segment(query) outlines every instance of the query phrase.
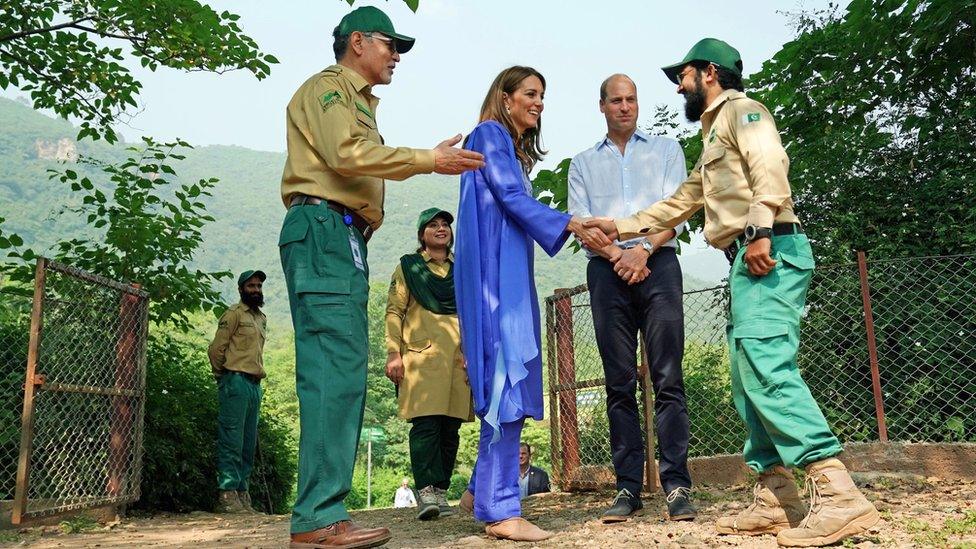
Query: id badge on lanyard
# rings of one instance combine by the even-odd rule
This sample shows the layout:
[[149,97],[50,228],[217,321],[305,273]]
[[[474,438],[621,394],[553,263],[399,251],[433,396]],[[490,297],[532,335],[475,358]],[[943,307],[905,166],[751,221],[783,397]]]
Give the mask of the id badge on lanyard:
[[365,272],[365,265],[363,258],[362,250],[353,228],[349,225],[349,241],[353,260],[357,269],[361,271]]

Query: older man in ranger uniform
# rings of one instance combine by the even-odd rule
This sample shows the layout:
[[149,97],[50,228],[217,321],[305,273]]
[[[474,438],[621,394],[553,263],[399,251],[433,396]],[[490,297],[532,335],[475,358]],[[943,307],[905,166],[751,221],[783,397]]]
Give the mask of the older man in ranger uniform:
[[266,316],[260,309],[264,302],[262,288],[267,275],[262,271],[247,270],[238,277],[238,285],[241,301],[228,309],[220,318],[215,336],[207,351],[218,386],[218,430],[217,453],[218,482],[220,493],[216,512],[231,513],[254,512],[248,490],[249,478],[253,468],[257,439],[258,416],[262,392],[259,382],[266,376],[263,366],[263,349],[266,336]]
[[[713,247],[724,249],[730,261],[731,311],[728,325],[733,401],[749,432],[743,451],[745,462],[760,475],[753,504],[735,516],[718,519],[719,533],[744,535],[777,534],[778,544],[789,546],[823,546],[867,530],[880,520],[879,514],[854,485],[844,465],[835,457],[842,449],[796,367],[800,319],[815,263],[810,245],[794,213],[787,173],[789,161],[769,110],[743,93],[741,59],[737,50],[719,40],[707,38],[698,42],[681,62],[662,69],[686,98],[685,112],[690,121],[702,121],[703,152],[691,174],[671,196],[631,216],[615,220],[591,220],[586,225],[600,227],[612,238],[653,234],[677,226],[705,206],[705,236]],[[807,515],[788,467],[805,467],[811,500]]]
[[384,214],[384,179],[400,180],[422,173],[456,174],[483,166],[482,155],[453,147],[460,139],[460,134],[429,150],[385,146],[377,127],[375,86],[390,83],[397,62],[413,45],[415,39],[396,33],[389,18],[376,7],[361,7],[344,16],[333,32],[333,49],[338,63],[312,76],[297,91],[287,106],[288,153],[280,189],[287,211],[278,241],[295,331],[297,389],[300,408],[300,428],[298,490],[291,523],[291,548],[368,547],[385,544],[392,536],[387,528],[363,528],[350,521],[343,501],[350,489],[365,401],[368,350],[366,306],[368,295],[367,241],[382,223]]

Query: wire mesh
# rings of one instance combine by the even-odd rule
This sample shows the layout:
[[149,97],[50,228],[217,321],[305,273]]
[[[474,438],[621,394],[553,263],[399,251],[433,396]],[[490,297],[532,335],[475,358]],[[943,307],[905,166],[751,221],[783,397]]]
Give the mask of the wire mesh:
[[[976,442],[976,324],[976,255],[867,261],[863,280],[857,263],[819,267],[813,276],[804,312],[798,366],[835,434],[844,442],[879,441],[881,421],[887,425],[888,440],[910,442]],[[547,299],[550,404],[557,431],[552,437],[553,468],[563,489],[599,488],[613,485],[602,361],[596,347],[586,285],[559,291]],[[740,453],[746,432],[732,402],[726,329],[729,301],[728,287],[723,286],[684,293],[685,337],[683,373],[691,430],[689,458]],[[870,321],[874,325],[880,395],[875,396],[867,326]],[[652,425],[653,402],[649,395],[640,398],[642,425]],[[866,315],[865,290],[873,313]]]
[[14,496],[21,439],[21,421],[23,406],[24,369],[27,355],[32,297],[32,292],[27,289],[4,285],[0,290],[0,500],[12,500]]
[[28,397],[29,460],[21,464],[26,481],[21,516],[27,518],[107,504],[135,501],[139,496],[145,378],[145,359],[148,301],[145,292],[49,261],[45,267],[41,316],[32,396]]

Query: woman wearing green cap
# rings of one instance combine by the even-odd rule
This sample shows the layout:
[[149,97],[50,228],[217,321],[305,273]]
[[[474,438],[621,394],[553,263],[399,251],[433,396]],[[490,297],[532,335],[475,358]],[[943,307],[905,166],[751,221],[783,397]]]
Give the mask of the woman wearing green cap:
[[459,431],[462,421],[473,421],[472,399],[460,346],[460,334],[454,294],[451,213],[437,208],[430,208],[420,213],[417,226],[420,246],[416,253],[403,255],[392,276],[386,313],[387,377],[397,385],[399,415],[412,424],[409,436],[410,453],[415,485],[419,491],[418,519],[426,521],[454,513],[444,497],[450,484],[459,445]]

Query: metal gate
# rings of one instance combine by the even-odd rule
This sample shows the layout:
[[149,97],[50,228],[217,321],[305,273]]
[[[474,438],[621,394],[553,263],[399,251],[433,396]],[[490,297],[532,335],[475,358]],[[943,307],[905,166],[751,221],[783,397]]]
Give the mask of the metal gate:
[[139,498],[141,469],[148,303],[148,294],[143,290],[41,258],[36,266],[21,427],[21,442],[11,523],[19,524],[26,519],[106,505],[130,503]]

